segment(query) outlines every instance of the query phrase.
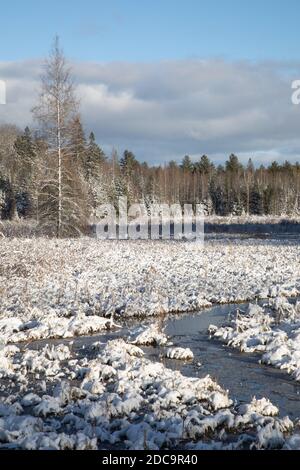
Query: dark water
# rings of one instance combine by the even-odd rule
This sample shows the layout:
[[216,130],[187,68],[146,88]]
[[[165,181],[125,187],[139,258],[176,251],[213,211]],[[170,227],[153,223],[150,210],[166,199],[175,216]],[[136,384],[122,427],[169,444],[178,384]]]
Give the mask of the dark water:
[[[196,360],[191,364],[180,365],[180,361],[167,360],[165,365],[181,370],[185,375],[202,377],[208,374],[213,378],[223,387],[229,390],[231,398],[241,402],[250,402],[253,397],[260,398],[265,397],[270,399],[272,403],[280,409],[280,416],[289,415],[292,419],[300,418],[300,385],[284,372],[258,363],[259,355],[241,353],[225,346],[219,341],[209,339],[207,329],[210,324],[220,326],[225,323],[229,313],[237,308],[244,309],[248,306],[225,305],[227,306],[217,306],[206,310],[201,313],[169,318],[166,324],[166,333],[171,336],[174,346],[189,347],[193,352]],[[201,367],[196,366],[197,361],[201,363]]]
[[[241,353],[225,346],[220,342],[209,338],[207,331],[210,324],[220,326],[226,323],[229,314],[237,309],[246,310],[248,304],[243,305],[232,305],[216,306],[197,313],[168,316],[164,321],[165,331],[175,346],[190,348],[194,354],[194,362],[186,362],[161,358],[161,348],[145,347],[143,348],[148,358],[154,361],[163,361],[167,367],[181,371],[185,376],[203,377],[209,374],[214,379],[225,389],[229,390],[230,398],[235,400],[239,403],[249,403],[255,395],[257,399],[264,397],[269,398],[273,404],[279,408],[281,417],[288,415],[292,419],[300,418],[300,385],[286,373],[271,367],[259,364],[260,355]],[[31,343],[30,348],[39,349],[47,344],[72,343],[72,350],[79,357],[89,357],[91,353],[90,345],[96,341],[100,341],[104,345],[108,340],[120,337],[127,338],[133,328],[142,324],[142,320],[132,319],[123,329],[105,334],[99,334],[89,337],[81,337],[63,340],[44,340]],[[151,324],[154,319],[146,319],[145,324]]]
[[[283,241],[290,241],[300,243],[300,223],[289,220],[283,220],[279,223],[266,221],[264,222],[248,222],[214,223],[204,220],[204,234],[206,240],[213,239],[222,239],[227,238],[240,240],[241,239],[261,239]],[[148,238],[156,239],[163,239],[162,235],[163,229],[169,233],[171,239],[174,239],[174,233],[175,229],[173,221],[167,225],[157,224],[137,225],[137,232],[148,233]],[[196,236],[197,228],[194,222],[189,229],[191,234]],[[94,237],[96,233],[96,227],[94,224],[91,228],[91,233]],[[180,226],[180,233],[184,234],[184,225]],[[119,227],[117,224],[117,238],[119,238]],[[104,231],[108,232],[108,226],[105,226]],[[127,231],[127,227],[123,227],[123,231]],[[179,230],[178,226],[177,224],[177,230]]]

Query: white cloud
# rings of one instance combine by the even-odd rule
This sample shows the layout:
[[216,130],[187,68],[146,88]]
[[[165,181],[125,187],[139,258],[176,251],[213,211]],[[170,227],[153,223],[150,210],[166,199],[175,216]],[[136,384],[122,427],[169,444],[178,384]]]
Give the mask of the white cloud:
[[[269,161],[274,158],[297,160],[300,154],[300,108],[291,103],[291,81],[300,77],[300,64],[276,63],[253,64],[245,62],[230,63],[220,60],[182,60],[153,63],[74,63],[73,69],[81,102],[83,119],[87,130],[94,130],[101,145],[107,148],[114,145],[121,150],[127,147],[133,150],[139,158],[155,163],[163,162],[172,158],[180,158],[185,154],[199,155],[206,153],[218,159],[234,151],[243,157],[254,156],[258,163]],[[31,121],[30,110],[34,104],[38,93],[39,76],[42,71],[41,61],[30,61],[15,63],[0,63],[0,78],[7,83],[7,105],[0,108],[0,122],[14,122],[23,127]],[[299,70],[299,77],[294,75]]]

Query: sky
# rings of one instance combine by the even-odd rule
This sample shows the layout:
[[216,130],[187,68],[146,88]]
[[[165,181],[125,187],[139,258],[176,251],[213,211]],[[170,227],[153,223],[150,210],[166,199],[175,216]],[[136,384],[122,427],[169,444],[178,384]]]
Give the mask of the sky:
[[100,144],[108,151],[114,146],[121,152],[127,147],[134,151],[139,159],[156,164],[172,159],[180,160],[186,152],[195,158],[206,152],[216,161],[222,161],[228,153],[235,152],[245,160],[251,156],[259,163],[277,159],[300,160],[300,108],[291,103],[291,81],[300,79],[299,0],[212,0],[208,1],[194,0],[89,0],[81,1],[67,0],[44,2],[33,0],[21,1],[11,0],[1,4],[0,53],[0,79],[7,83],[7,105],[0,105],[0,123],[12,121],[23,127],[31,122],[30,111],[37,97],[43,58],[47,55],[54,35],[58,34],[73,71],[82,105],[82,116],[87,131],[94,130]]

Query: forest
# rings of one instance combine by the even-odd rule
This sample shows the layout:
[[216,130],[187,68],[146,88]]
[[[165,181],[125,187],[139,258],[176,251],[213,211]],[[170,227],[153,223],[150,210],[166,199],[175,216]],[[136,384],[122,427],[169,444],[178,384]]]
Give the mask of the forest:
[[97,142],[93,132],[86,133],[81,118],[70,69],[56,37],[42,77],[39,101],[33,109],[34,132],[27,126],[24,131],[13,124],[0,125],[0,216],[2,220],[12,220],[19,218],[34,220],[44,233],[57,236],[67,236],[79,234],[87,230],[90,224],[97,219],[97,207],[104,203],[113,203],[117,209],[119,196],[127,196],[128,204],[143,203],[150,212],[152,204],[202,204],[206,215],[272,215],[297,216],[300,212],[300,164],[287,162],[280,164],[275,161],[268,166],[254,165],[251,158],[245,166],[233,152],[222,165],[217,165],[206,155],[199,154],[198,160],[185,154],[180,163],[173,160],[157,167],[140,161],[137,156],[129,149],[120,154],[114,149],[107,155]]

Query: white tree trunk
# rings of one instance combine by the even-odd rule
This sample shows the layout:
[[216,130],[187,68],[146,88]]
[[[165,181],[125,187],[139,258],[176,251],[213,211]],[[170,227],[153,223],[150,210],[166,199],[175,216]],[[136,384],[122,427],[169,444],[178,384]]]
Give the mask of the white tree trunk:
[[60,104],[58,99],[57,104],[57,140],[58,162],[58,217],[57,236],[59,237],[61,236],[62,218],[62,161],[61,138],[61,133],[60,110]]

